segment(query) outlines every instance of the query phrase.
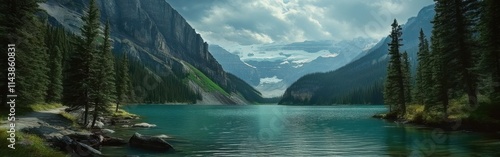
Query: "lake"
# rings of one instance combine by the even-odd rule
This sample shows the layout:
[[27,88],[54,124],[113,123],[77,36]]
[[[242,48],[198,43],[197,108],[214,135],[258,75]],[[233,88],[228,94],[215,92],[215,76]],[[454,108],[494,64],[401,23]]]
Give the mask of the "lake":
[[127,139],[136,131],[144,135],[156,135],[163,134],[173,137],[168,141],[177,151],[165,153],[158,153],[126,147],[103,147],[103,153],[114,156],[133,155],[138,155],[142,157],[169,156],[327,156],[423,156],[427,155],[444,156],[468,156],[472,155],[485,156],[500,156],[500,134],[489,134],[460,131],[446,132],[436,129],[394,123],[370,117],[373,115],[387,110],[384,106],[358,105],[316,106],[248,105],[237,106],[167,105],[133,105],[124,107],[129,112],[141,115],[141,121],[156,124],[157,128],[116,128],[115,136]]

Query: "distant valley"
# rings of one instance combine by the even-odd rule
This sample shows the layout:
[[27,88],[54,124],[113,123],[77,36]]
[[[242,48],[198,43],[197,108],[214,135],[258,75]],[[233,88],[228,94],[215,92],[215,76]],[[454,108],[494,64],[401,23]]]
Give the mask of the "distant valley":
[[288,87],[299,78],[307,74],[332,71],[337,69],[349,63],[354,59],[365,55],[367,50],[374,46],[378,41],[372,39],[362,38],[356,38],[352,40],[338,41],[325,40],[323,41],[308,41],[285,44],[274,44],[252,45],[235,48],[230,47],[227,49],[217,45],[210,45],[209,50],[217,61],[221,64],[224,70],[239,77],[254,87],[262,93],[263,97],[280,97]]

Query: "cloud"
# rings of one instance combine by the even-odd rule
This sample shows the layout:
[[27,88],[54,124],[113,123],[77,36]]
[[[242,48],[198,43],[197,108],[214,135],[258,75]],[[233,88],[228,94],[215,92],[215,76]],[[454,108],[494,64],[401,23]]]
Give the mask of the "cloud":
[[348,40],[359,37],[366,37],[377,39],[387,36],[390,29],[390,24],[394,18],[398,19],[401,23],[405,23],[408,18],[415,16],[422,7],[432,4],[434,0],[334,0],[254,0],[250,1],[244,0],[166,0],[182,15],[183,15],[202,37],[211,44],[216,44],[225,47],[237,45],[248,45],[272,43],[283,43],[300,42],[308,40]]
[[278,83],[284,80],[282,79],[277,78],[277,76],[272,76],[274,77],[270,77],[262,78],[260,79],[260,83],[258,84],[273,84]]

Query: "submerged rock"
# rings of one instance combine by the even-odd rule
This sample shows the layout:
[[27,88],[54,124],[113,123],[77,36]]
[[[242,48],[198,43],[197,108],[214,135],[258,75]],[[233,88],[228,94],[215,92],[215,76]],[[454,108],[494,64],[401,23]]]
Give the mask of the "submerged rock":
[[136,133],[130,138],[129,143],[129,145],[132,147],[140,148],[149,150],[160,151],[165,151],[174,150],[174,148],[167,142],[163,139],[158,137],[146,136],[144,136],[138,133]]
[[156,125],[155,124],[141,123],[136,123],[138,124],[134,124],[133,127],[144,127],[145,128],[156,127]]

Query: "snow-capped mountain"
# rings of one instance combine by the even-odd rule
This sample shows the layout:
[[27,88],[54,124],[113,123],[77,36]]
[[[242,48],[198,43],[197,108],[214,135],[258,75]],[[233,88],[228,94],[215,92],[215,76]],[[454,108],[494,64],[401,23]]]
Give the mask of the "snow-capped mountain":
[[253,45],[223,48],[217,45],[210,45],[209,49],[212,54],[225,70],[241,78],[253,86],[261,92],[264,97],[274,97],[281,96],[288,86],[289,86],[299,78],[307,74],[319,72],[325,72],[335,70],[347,64],[367,50],[374,46],[379,41],[365,38],[356,38],[351,40],[335,41],[328,40],[316,41],[310,41],[282,44],[275,43],[271,44]]

